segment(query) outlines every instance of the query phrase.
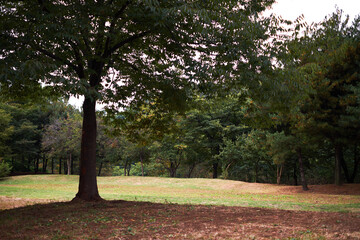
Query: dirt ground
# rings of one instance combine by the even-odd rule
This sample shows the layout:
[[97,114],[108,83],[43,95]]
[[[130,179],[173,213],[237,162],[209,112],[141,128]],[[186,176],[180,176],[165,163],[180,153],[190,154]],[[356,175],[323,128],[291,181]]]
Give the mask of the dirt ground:
[[360,213],[334,213],[293,211],[253,208],[210,206],[197,206],[166,204],[158,204],[143,202],[108,201],[95,203],[52,203],[0,211],[0,239],[132,239],[360,239]]
[[[42,200],[20,199],[1,197],[2,207],[8,209],[0,211],[0,239],[4,240],[11,239],[360,239],[360,211],[355,211],[348,213],[297,211],[257,208],[213,206],[200,206],[169,204],[160,204],[144,202],[110,201],[91,203],[59,203]],[[336,188],[332,186],[310,186],[310,194],[327,194],[360,195],[360,184]],[[283,186],[282,194],[286,193],[301,194],[301,188]],[[31,206],[24,205],[35,204]]]

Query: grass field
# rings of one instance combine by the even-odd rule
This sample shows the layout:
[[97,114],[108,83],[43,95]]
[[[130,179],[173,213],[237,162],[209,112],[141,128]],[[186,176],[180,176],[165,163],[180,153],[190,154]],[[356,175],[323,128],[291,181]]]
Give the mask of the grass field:
[[[217,179],[187,179],[144,177],[99,177],[98,182],[100,195],[107,200],[145,201],[157,203],[175,203],[180,204],[203,205],[238,206],[249,207],[259,207],[292,210],[331,211],[337,212],[342,211],[360,211],[360,185],[346,185],[341,188],[332,185],[322,186],[310,186],[310,192],[302,192],[301,187],[267,184],[249,183]],[[25,199],[38,200],[67,201],[71,200],[75,195],[77,191],[78,181],[78,176],[54,175],[28,175],[5,178],[0,181],[0,196]],[[0,208],[6,208],[3,203]]]
[[340,187],[332,185],[310,186],[310,191],[303,192],[301,187],[240,182],[216,179],[184,179],[145,177],[98,177],[100,196],[109,201],[93,202],[69,202],[75,195],[77,191],[78,177],[61,175],[29,175],[5,178],[0,180],[0,210],[0,235],[0,239],[125,239],[267,239],[360,239],[360,184],[344,185]]

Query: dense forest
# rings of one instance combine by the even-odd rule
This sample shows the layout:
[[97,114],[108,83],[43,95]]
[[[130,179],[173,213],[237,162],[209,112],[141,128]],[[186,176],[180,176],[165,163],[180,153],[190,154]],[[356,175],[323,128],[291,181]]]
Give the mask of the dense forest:
[[[341,183],[360,182],[359,166],[360,108],[360,16],[350,22],[340,9],[317,24],[307,24],[300,16],[294,23],[277,17],[264,18],[257,15],[270,5],[272,1],[265,1],[250,12],[240,12],[247,18],[236,20],[248,25],[242,26],[232,20],[223,26],[196,25],[196,15],[204,21],[209,17],[203,12],[198,13],[193,9],[180,9],[186,13],[170,18],[159,22],[153,37],[145,37],[154,30],[146,30],[146,26],[127,27],[135,32],[127,40],[111,46],[112,22],[104,23],[109,34],[104,36],[103,62],[95,57],[96,51],[89,60],[85,49],[93,43],[63,34],[65,27],[53,38],[67,40],[58,44],[54,42],[54,54],[43,49],[51,47],[48,31],[56,31],[57,25],[44,29],[40,23],[33,24],[40,35],[30,35],[36,40],[28,45],[38,53],[32,55],[31,51],[15,55],[25,41],[17,35],[11,37],[19,41],[19,46],[14,46],[5,38],[1,38],[4,48],[1,52],[0,143],[0,175],[36,173],[67,174],[81,174],[85,159],[89,158],[87,140],[92,138],[88,126],[96,123],[96,176],[160,176],[190,178],[219,178],[255,182],[302,185],[305,191],[308,184]],[[163,14],[167,6],[157,10],[149,8],[140,13],[129,10],[126,16],[139,20],[141,14],[149,18],[154,14]],[[83,108],[79,110],[67,103],[69,95],[86,95]],[[28,15],[29,19],[40,17],[46,22],[53,18],[51,6],[43,5],[39,16]],[[105,104],[104,108],[93,114],[95,103],[94,99]],[[184,15],[192,27],[176,25]],[[127,2],[114,14],[121,14],[129,7]],[[3,22],[16,20],[16,14],[9,14]],[[117,52],[120,47],[128,60],[126,63]],[[45,76],[45,83],[39,88],[38,76]],[[67,56],[67,51],[75,54],[69,61],[60,59]],[[18,7],[19,11],[33,11],[26,5]],[[24,22],[13,27],[19,31],[28,23]],[[207,41],[197,36],[198,32],[207,36]],[[72,80],[75,75],[79,77],[79,84]],[[122,84],[115,82],[114,78],[121,78]],[[207,47],[199,39],[210,42]],[[106,65],[107,75],[100,69]],[[88,38],[96,41],[95,33]],[[81,80],[90,78],[88,85]],[[135,42],[143,37],[144,42]],[[174,26],[175,31],[166,30]],[[14,63],[12,69],[7,65]],[[155,36],[167,36],[162,39]],[[48,58],[54,62],[46,62]]]

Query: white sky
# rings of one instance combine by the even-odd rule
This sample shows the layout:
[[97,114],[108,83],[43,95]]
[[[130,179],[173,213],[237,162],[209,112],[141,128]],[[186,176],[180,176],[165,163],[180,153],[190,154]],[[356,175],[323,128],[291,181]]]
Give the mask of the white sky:
[[360,0],[277,0],[277,3],[273,4],[273,8],[271,11],[283,17],[283,19],[290,20],[294,20],[302,14],[304,14],[305,20],[309,23],[315,22],[319,22],[327,16],[335,11],[335,6],[344,11],[344,14],[349,14],[351,22],[354,18],[354,17],[360,14]]
[[[344,11],[344,14],[349,14],[351,22],[360,12],[360,0],[277,0],[270,11],[279,15],[283,17],[283,19],[290,20],[292,21],[302,14],[304,15],[306,21],[309,23],[322,21],[326,16],[334,12],[336,8],[334,7],[336,6]],[[77,108],[81,108],[82,104],[83,98],[78,99],[71,97],[69,103],[76,106]],[[100,110],[101,106],[97,105]]]

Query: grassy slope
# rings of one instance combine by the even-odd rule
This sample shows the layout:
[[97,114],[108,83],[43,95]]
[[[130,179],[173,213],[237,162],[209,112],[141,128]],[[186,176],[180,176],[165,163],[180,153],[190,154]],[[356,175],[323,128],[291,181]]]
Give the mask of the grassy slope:
[[[343,195],[308,193],[303,193],[300,189],[300,187],[280,186],[268,184],[258,184],[216,179],[187,179],[144,177],[99,177],[98,180],[100,195],[107,200],[115,200],[146,201],[164,203],[194,204],[213,205],[241,206],[275,208],[293,210],[334,211],[360,211],[360,195]],[[72,199],[77,192],[78,176],[52,175],[30,175],[24,176],[11,177],[0,180],[0,196],[34,199],[49,199],[59,201],[67,201]]]

